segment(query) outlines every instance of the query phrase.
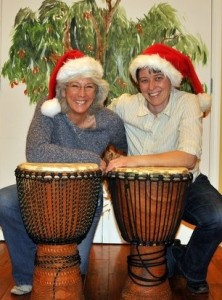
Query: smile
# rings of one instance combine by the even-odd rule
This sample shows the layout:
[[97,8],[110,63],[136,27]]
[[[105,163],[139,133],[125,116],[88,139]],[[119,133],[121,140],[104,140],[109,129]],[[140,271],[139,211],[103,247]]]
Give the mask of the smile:
[[84,100],[79,100],[74,102],[77,103],[75,104],[82,105],[86,103],[86,101]]
[[150,98],[151,97],[155,97],[159,95],[161,93],[159,92],[155,92],[153,93],[149,93]]

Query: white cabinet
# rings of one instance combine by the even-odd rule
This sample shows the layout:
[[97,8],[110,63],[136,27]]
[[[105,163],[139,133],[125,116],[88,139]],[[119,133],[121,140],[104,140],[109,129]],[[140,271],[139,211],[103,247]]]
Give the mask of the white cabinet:
[[4,238],[3,233],[1,227],[0,228],[0,241],[3,240],[4,240]]

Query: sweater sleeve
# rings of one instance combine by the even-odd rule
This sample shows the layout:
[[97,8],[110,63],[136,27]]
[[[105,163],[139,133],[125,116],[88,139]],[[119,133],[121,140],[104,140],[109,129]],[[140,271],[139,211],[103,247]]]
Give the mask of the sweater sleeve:
[[27,137],[26,144],[26,153],[27,161],[34,162],[63,162],[69,163],[80,162],[95,163],[100,164],[100,156],[90,150],[82,149],[75,147],[69,145],[68,141],[65,146],[63,143],[54,143],[52,136],[54,129],[54,119],[43,115],[40,109],[41,109],[42,101],[40,101],[37,105],[32,121],[30,125]]
[[115,148],[124,152],[127,153],[128,149],[126,137],[126,134],[124,124],[120,117],[116,114],[115,115],[115,122],[116,123],[112,122],[116,125],[112,126],[111,139],[110,145],[111,144],[116,147]]

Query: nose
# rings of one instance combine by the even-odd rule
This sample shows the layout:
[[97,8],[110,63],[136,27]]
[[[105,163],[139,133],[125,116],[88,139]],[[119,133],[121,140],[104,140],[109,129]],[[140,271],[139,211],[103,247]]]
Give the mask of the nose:
[[153,90],[155,88],[156,84],[155,80],[152,78],[151,78],[148,85],[149,90]]
[[85,87],[84,86],[80,86],[79,89],[78,93],[80,94],[78,95],[84,96],[85,94]]

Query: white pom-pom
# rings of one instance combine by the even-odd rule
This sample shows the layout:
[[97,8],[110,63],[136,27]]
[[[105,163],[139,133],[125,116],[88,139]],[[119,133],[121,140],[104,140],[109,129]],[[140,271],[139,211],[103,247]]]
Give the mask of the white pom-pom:
[[55,115],[61,112],[61,106],[57,98],[53,98],[53,99],[48,100],[43,103],[41,107],[41,111],[43,115],[53,118]]
[[205,93],[201,93],[203,94],[198,94],[199,104],[200,102],[200,107],[202,112],[206,112],[210,110],[211,106],[211,102],[212,102],[211,96]]

